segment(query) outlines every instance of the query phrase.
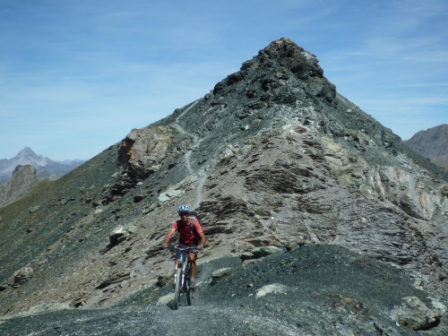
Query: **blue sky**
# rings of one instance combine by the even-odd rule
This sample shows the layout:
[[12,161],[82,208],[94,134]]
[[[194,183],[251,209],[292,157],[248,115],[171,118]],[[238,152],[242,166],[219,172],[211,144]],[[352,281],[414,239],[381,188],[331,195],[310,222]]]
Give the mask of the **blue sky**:
[[89,159],[125,137],[132,129],[147,126],[208,93],[217,82],[239,69],[242,63],[254,56],[271,42],[285,36],[317,56],[327,78],[336,85],[337,91],[405,140],[415,133],[448,122],[448,0],[341,0],[337,1],[323,0],[229,0],[225,1],[135,0],[0,0],[0,158],[11,158],[27,145],[37,153],[56,160],[73,159]]

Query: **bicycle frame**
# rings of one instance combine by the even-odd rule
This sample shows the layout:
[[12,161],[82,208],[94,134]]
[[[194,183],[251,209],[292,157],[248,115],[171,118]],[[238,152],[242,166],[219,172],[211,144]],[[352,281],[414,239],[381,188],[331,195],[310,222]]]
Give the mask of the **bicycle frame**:
[[190,275],[190,262],[188,256],[190,252],[195,252],[199,251],[194,247],[188,247],[170,246],[170,251],[179,251],[180,253],[179,261],[176,266],[175,270],[174,279],[175,288],[174,292],[174,309],[178,309],[181,294],[186,293],[187,295],[187,302],[191,306],[194,295],[194,289],[189,289]]
[[188,251],[181,251],[179,262],[176,267],[177,268],[182,268],[181,289],[186,291],[189,285],[190,273],[190,262],[188,258]]

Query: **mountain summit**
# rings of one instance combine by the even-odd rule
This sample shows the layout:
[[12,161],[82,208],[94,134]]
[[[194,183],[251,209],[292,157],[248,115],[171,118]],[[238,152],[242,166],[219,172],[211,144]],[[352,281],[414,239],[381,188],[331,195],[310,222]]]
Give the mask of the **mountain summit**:
[[27,147],[26,147],[20,151],[16,156],[18,160],[22,160],[33,161],[38,165],[45,166],[50,159],[44,157],[41,155],[37,156],[31,148]]
[[48,179],[55,180],[83,163],[85,161],[79,160],[74,160],[69,163],[64,163],[53,160],[42,155],[37,155],[30,147],[25,147],[14,157],[10,159],[0,159],[0,185],[9,181],[17,166],[22,165],[30,165],[37,169],[37,179]]
[[21,165],[25,165],[29,164],[36,168],[41,168],[45,166],[50,162],[52,162],[50,159],[40,155],[36,155],[32,149],[28,147],[23,148],[16,156],[10,159],[0,159],[0,176],[1,180],[0,181],[4,181],[9,180],[13,171],[14,171],[17,166]]
[[[194,334],[215,328],[239,334],[315,335],[414,335],[414,330],[425,330],[426,335],[447,335],[446,315],[448,267],[448,173],[412,151],[394,134],[337,92],[336,87],[325,78],[316,56],[284,37],[269,44],[237,71],[219,82],[209,93],[148,127],[133,130],[123,139],[39,193],[1,210],[0,266],[0,315],[68,308],[75,309],[28,319],[14,319],[0,326],[12,334],[25,327],[39,335],[51,329],[105,333],[112,320],[114,331],[139,335],[175,334],[191,316],[198,317],[189,327]],[[177,219],[178,204],[188,204],[199,213],[207,239],[206,248],[199,254],[198,301],[185,315],[179,312],[174,319],[167,306],[171,297],[173,261],[160,245],[172,222]],[[87,328],[77,321],[89,321]]]

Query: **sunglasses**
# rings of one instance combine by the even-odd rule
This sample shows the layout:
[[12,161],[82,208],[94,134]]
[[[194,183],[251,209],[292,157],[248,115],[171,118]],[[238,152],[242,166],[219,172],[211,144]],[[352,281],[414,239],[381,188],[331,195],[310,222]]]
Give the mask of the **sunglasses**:
[[182,217],[183,216],[189,216],[189,213],[187,212],[182,212],[178,214]]

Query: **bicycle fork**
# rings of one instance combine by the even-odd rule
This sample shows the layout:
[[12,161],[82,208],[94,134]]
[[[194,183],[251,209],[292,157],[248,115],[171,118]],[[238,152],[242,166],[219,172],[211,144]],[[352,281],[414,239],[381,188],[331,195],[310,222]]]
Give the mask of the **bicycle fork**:
[[179,268],[182,268],[181,277],[180,287],[182,291],[182,289],[186,289],[188,285],[186,282],[187,279],[189,279],[189,274],[186,273],[190,271],[188,266],[187,263],[184,263],[180,262],[176,265],[174,275],[174,285],[176,284],[177,278],[177,274],[176,270]]

